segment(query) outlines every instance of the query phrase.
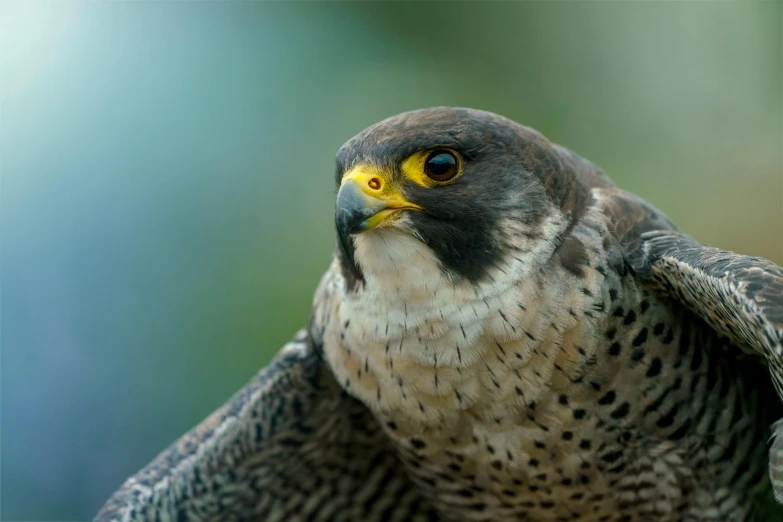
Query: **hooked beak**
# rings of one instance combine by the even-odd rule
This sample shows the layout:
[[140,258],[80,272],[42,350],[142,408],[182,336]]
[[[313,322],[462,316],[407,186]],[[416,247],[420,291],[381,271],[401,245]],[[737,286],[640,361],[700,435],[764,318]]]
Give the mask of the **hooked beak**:
[[404,209],[421,210],[420,206],[410,202],[398,191],[393,188],[382,175],[365,167],[360,166],[352,170],[344,176],[337,197],[336,204],[335,217],[338,234],[346,236],[377,227],[390,225],[399,211]]
[[410,202],[387,181],[386,177],[376,170],[359,165],[344,176],[337,196],[335,214],[335,220],[338,237],[342,248],[352,262],[354,257],[350,254],[353,250],[349,236],[377,227],[388,226],[396,220],[401,209],[421,210],[420,206]]
[[357,233],[377,226],[394,210],[387,207],[387,203],[383,200],[375,197],[362,190],[354,180],[347,180],[342,183],[337,195],[335,215],[337,230],[339,234],[344,235]]

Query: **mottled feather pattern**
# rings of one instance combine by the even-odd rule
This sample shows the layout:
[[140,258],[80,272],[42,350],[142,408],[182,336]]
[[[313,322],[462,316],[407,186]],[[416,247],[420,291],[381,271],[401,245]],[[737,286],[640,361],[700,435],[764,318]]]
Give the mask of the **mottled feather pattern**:
[[[643,234],[643,255],[637,259],[634,267],[638,274],[650,281],[658,291],[676,298],[684,303],[715,329],[732,339],[741,347],[765,360],[779,396],[783,400],[783,269],[763,258],[745,256],[699,244],[688,236],[680,233],[659,231]],[[783,420],[774,425],[772,446],[770,450],[770,474],[777,498],[783,500]]]
[[301,331],[279,356],[211,417],[185,435],[122,486],[103,507],[94,520],[102,522],[215,521],[263,520],[268,521],[301,521],[430,520],[435,516],[420,493],[413,488],[376,423],[359,403],[341,391],[305,333]]
[[[711,321],[712,326],[745,345],[749,345],[759,354],[778,364],[783,360],[783,269],[763,258],[741,255],[699,244],[685,234],[659,231],[642,234],[644,257],[635,267],[638,273],[643,276],[651,275],[682,300]],[[702,284],[701,290],[715,293],[705,296],[688,284]],[[749,320],[753,327],[737,328]],[[693,279],[706,280],[701,283],[689,283]],[[737,321],[736,313],[741,313],[743,321]]]

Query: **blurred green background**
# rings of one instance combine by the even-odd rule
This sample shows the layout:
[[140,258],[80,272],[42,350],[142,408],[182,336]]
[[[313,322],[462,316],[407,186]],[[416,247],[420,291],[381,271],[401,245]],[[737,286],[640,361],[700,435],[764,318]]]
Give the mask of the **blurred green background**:
[[85,520],[122,481],[240,388],[308,318],[312,292],[332,253],[333,154],[346,139],[380,119],[405,110],[436,105],[463,105],[494,111],[534,127],[602,166],[619,184],[652,202],[699,240],[783,263],[783,74],[780,2],[546,3],[379,3],[19,2],[0,6],[0,236],[2,373],[0,387],[2,493],[0,515],[3,520]]

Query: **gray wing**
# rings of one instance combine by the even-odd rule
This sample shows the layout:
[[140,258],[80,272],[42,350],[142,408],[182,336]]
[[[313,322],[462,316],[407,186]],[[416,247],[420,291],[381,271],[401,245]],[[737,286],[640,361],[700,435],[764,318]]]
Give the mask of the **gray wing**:
[[269,521],[310,521],[427,520],[434,517],[407,478],[397,458],[378,425],[362,404],[346,395],[337,384],[306,333],[302,331],[279,353],[277,357],[227,403],[162,453],[143,469],[127,480],[102,508],[94,520],[103,522],[212,521],[264,520]]
[[[702,245],[686,235],[671,231],[654,231],[641,234],[641,246],[632,262],[635,273],[657,290],[682,302],[718,332],[729,337],[745,350],[764,359],[779,395],[783,400],[783,269],[766,259],[740,255]],[[770,453],[770,473],[776,497],[783,503],[783,419],[773,426],[774,437]]]

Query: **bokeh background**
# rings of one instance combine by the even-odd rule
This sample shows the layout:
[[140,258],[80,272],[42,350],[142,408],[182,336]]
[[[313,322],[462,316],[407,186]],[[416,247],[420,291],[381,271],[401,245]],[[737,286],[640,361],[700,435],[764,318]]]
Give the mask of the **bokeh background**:
[[699,240],[783,263],[783,71],[780,2],[544,3],[420,3],[6,2],[0,8],[0,297],[1,327],[0,423],[1,519],[6,520],[87,520],[119,483],[239,389],[308,318],[312,292],[332,253],[333,156],[340,144],[368,125],[400,111],[435,105],[461,105],[492,110],[534,127],[602,166],[620,184],[654,203]]

